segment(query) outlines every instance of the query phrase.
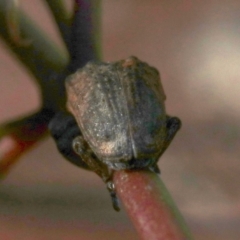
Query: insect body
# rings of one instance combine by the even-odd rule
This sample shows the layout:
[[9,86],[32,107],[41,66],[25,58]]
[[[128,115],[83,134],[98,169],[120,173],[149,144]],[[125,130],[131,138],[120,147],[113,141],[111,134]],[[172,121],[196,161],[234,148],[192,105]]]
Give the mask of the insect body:
[[155,69],[133,57],[128,58],[128,59],[114,63],[104,63],[90,62],[67,80],[66,84],[68,95],[68,106],[75,117],[78,124],[85,139],[100,161],[106,164],[113,170],[149,167],[156,162],[165,145],[165,141],[167,136],[167,118],[164,105],[165,95],[159,79],[159,74]]
[[113,63],[91,62],[68,78],[66,82],[66,86],[68,97],[68,107],[75,119],[80,129],[80,133],[73,136],[73,149],[88,168],[96,172],[105,182],[109,182],[111,178],[111,172],[115,170],[148,168],[154,171],[158,171],[157,163],[159,158],[169,144],[180,127],[180,121],[178,118],[166,116],[164,102],[166,98],[161,84],[158,71],[154,68],[134,57],[130,57],[124,60]]

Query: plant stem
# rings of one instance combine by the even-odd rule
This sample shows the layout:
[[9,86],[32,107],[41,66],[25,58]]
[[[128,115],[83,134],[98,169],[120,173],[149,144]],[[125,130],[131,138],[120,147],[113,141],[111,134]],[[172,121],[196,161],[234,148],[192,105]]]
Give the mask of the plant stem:
[[75,0],[75,12],[73,21],[72,26],[71,40],[70,53],[71,59],[70,72],[73,73],[79,68],[83,67],[88,61],[100,58],[99,57],[99,34],[99,19],[100,0]]
[[[21,38],[29,40],[30,44],[26,46],[16,44],[16,43],[9,32],[8,11],[9,1],[5,0],[0,0],[0,36],[5,42],[9,48],[25,66],[29,72],[33,75],[39,84],[42,95],[43,102],[47,102],[49,108],[55,108],[55,106],[59,101],[57,91],[58,93],[58,84],[56,84],[55,77],[57,75],[65,69],[68,63],[68,59],[67,55],[52,42],[49,39],[43,31],[36,27],[32,20],[25,15],[21,10],[17,9],[14,13],[14,22],[18,22],[18,26],[13,26],[18,29],[21,34]],[[18,18],[18,21],[15,19]]]
[[[96,49],[94,45],[97,41],[93,42],[95,27],[93,31],[93,10],[96,15],[96,5],[99,5],[100,0],[94,1],[76,1],[76,12],[73,20],[74,24],[71,27],[71,42],[69,42],[69,49],[71,45],[71,59],[73,63],[67,69],[68,61],[67,56],[57,48],[55,44],[48,40],[47,36],[34,25],[30,19],[11,2],[6,0],[0,0],[0,35],[7,45],[15,54],[19,60],[23,63],[36,79],[40,87],[42,94],[42,101],[43,103],[42,110],[30,116],[18,120],[3,124],[0,127],[0,176],[5,176],[6,174],[17,161],[21,155],[31,148],[35,143],[46,135],[48,123],[56,112],[65,108],[66,99],[65,98],[65,89],[64,85],[65,79],[71,72],[71,66],[79,67],[88,61],[97,58]],[[62,1],[51,1],[46,0],[62,33],[62,36],[67,38],[67,33],[63,27],[62,22],[65,18],[66,13]],[[30,40],[30,44],[18,44],[19,40]],[[8,27],[11,23],[15,32],[10,33]],[[13,4],[10,10],[8,9],[9,3]]]
[[141,239],[144,240],[152,239],[150,240],[188,240],[192,239],[191,235],[186,225],[184,220],[179,212],[166,188],[160,178],[154,173],[147,171],[125,171],[116,171],[114,175],[114,181],[118,195],[122,201]]
[[69,48],[70,34],[70,26],[72,17],[70,13],[66,10],[66,8],[65,4],[63,0],[45,0],[45,1],[49,7],[52,13],[59,30],[63,40],[64,40],[65,43],[67,48]]
[[30,116],[22,118],[22,119],[7,123],[0,126],[0,179],[6,176],[10,169],[17,163],[20,156],[24,153],[29,150],[40,140],[47,135],[47,128],[49,120],[52,118],[53,113],[46,110],[41,111],[36,113]]

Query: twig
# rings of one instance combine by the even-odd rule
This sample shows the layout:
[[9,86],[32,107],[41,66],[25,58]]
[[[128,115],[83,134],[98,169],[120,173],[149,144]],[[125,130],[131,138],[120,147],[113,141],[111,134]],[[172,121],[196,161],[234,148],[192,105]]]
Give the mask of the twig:
[[49,120],[52,116],[52,112],[44,110],[37,113],[19,120],[2,125],[0,129],[0,178],[5,177],[9,171],[17,162],[19,158],[22,154],[27,152],[27,150],[31,149],[35,144],[47,134],[47,127]]
[[141,240],[184,240],[182,239],[188,240],[192,239],[190,232],[188,230],[183,218],[176,207],[161,179],[155,174],[148,171],[142,171],[116,171],[114,175],[114,181],[118,195],[122,201],[139,235]]
[[36,27],[32,20],[27,17],[20,9],[18,12],[18,28],[22,38],[30,40],[32,42],[28,46],[18,45],[9,33],[7,26],[9,25],[7,21],[9,21],[8,8],[9,0],[0,0],[0,36],[5,42],[9,48],[9,49],[13,51],[17,58],[24,64],[27,69],[35,78],[40,87],[42,95],[43,102],[48,102],[49,108],[54,108],[59,100],[54,98],[56,94],[53,93],[58,91],[56,82],[52,82],[56,80],[54,77],[63,71],[66,67],[68,63],[68,59],[67,55],[52,42],[49,39],[43,31]]
[[100,45],[99,40],[99,19],[98,21],[100,5],[100,0],[75,0],[75,12],[72,27],[71,39],[70,54],[71,59],[70,72],[73,73],[79,68],[83,67],[88,61],[99,58],[99,50],[98,46]]
[[71,18],[72,18],[71,14],[67,12],[65,4],[63,0],[45,0],[52,13],[59,30],[63,40],[65,43],[67,48],[69,48],[70,34],[70,30]]

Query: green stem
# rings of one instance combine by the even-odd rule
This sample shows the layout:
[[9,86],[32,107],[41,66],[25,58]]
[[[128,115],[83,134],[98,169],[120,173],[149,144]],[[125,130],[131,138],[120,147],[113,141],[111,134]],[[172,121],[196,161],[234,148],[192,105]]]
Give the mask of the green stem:
[[[65,69],[68,63],[68,58],[65,53],[61,50],[52,42],[49,39],[44,32],[37,28],[31,19],[24,14],[20,9],[18,12],[18,22],[21,35],[23,39],[30,40],[30,44],[26,46],[16,44],[9,34],[8,24],[7,20],[8,14],[9,9],[8,8],[9,0],[0,0],[0,36],[5,42],[9,48],[25,66],[30,73],[34,76],[40,86],[42,93],[42,97],[45,102],[49,101],[49,105],[54,104],[59,100],[54,99],[54,93],[52,96],[48,93],[52,86],[54,86],[58,84],[53,84],[50,80],[54,79],[54,76],[58,75],[64,69]],[[54,89],[50,91],[54,91]]]
[[61,35],[65,43],[67,48],[69,49],[70,33],[70,26],[72,18],[72,16],[66,9],[66,8],[65,4],[63,0],[45,0],[45,1],[49,7],[57,25]]
[[101,4],[101,0],[92,0],[92,12],[93,30],[93,42],[95,46],[95,54],[97,59],[101,59],[102,55],[101,35],[102,31],[101,26],[101,11],[102,13]]

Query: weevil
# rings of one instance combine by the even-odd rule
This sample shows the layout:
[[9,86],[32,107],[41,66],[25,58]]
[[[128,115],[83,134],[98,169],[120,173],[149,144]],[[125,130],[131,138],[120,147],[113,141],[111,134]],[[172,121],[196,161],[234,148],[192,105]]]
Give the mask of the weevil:
[[130,57],[126,59],[111,63],[106,63],[95,61],[90,62],[66,79],[66,88],[68,101],[67,106],[72,115],[64,113],[57,115],[50,124],[49,128],[56,141],[59,150],[68,160],[81,167],[94,171],[102,178],[111,194],[114,208],[119,211],[118,203],[112,179],[113,172],[124,169],[148,169],[157,173],[160,172],[157,164],[158,160],[170,143],[182,124],[177,117],[171,117],[166,114],[164,102],[166,98],[160,79],[159,72],[154,68],[134,57]]

